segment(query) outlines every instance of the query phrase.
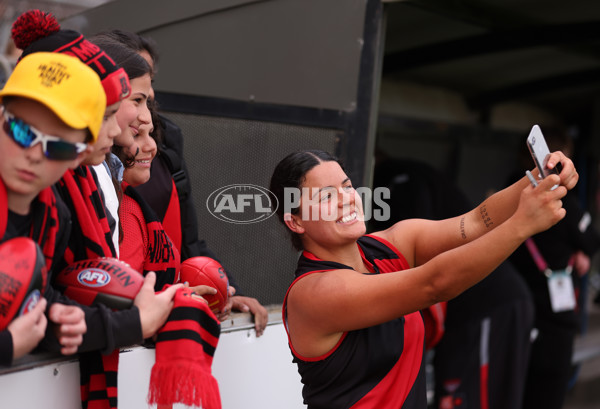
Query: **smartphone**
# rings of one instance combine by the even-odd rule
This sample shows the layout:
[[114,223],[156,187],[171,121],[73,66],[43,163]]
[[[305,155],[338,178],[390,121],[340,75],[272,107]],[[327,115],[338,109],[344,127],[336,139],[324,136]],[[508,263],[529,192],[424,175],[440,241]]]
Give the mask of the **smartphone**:
[[544,178],[551,174],[559,174],[562,166],[559,162],[554,169],[548,169],[546,166],[550,152],[544,137],[540,128],[538,125],[534,125],[531,130],[529,135],[527,138],[527,145],[535,164],[539,171],[540,178]]

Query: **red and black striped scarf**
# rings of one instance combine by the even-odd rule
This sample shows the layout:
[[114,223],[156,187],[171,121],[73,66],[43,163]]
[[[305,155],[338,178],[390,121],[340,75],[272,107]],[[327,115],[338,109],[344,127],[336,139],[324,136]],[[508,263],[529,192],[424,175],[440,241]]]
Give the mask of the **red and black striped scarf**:
[[155,291],[161,291],[165,285],[174,283],[178,281],[178,274],[180,266],[180,258],[177,249],[166,232],[156,213],[133,187],[124,182],[122,184],[124,194],[136,201],[140,207],[145,221],[148,233],[149,247],[148,255],[144,262],[142,274],[145,276],[150,270],[156,272],[156,280]]
[[[54,259],[57,236],[59,229],[59,220],[55,194],[50,186],[41,191],[31,205],[32,224],[29,237],[38,243],[41,248],[45,258],[46,268],[50,271]],[[6,188],[2,179],[0,177],[0,242],[5,234],[8,222],[8,200]]]
[[[32,203],[32,212],[33,216],[30,237],[39,244],[45,259],[46,271],[50,272],[54,261],[57,238],[60,226],[55,193],[50,186],[39,193],[37,200]],[[46,288],[47,280],[44,278],[43,288]]]
[[174,180],[172,182],[171,195],[162,223],[169,236],[178,250],[182,255],[182,230],[181,209],[178,192]]
[[[149,403],[167,407],[174,403],[183,403],[189,406],[201,407],[205,409],[221,409],[221,403],[217,381],[212,374],[211,366],[220,333],[220,323],[205,302],[194,298],[190,289],[179,289],[174,298],[174,306],[165,324],[159,331],[157,335],[155,356],[156,360],[151,375],[148,399]],[[179,262],[178,250],[170,239],[158,217],[154,211],[134,188],[123,181],[123,194],[136,201],[140,208],[145,221],[148,234],[148,244],[149,250],[143,268],[144,275],[149,271],[155,271],[157,275],[156,290],[165,288],[178,280]]]
[[[67,173],[60,182],[60,187],[70,199],[66,202],[78,221],[74,225],[73,232],[65,258],[69,263],[86,258],[102,257],[106,255],[115,255],[105,209],[93,175],[89,168],[82,167]],[[98,352],[80,354],[81,392],[83,409],[116,409],[118,404],[118,372],[119,350],[117,349],[108,355],[103,355]],[[174,256],[172,250],[167,251],[172,246],[161,225],[152,211],[133,189],[124,184],[125,192],[139,204],[146,220],[151,244],[150,256],[144,267],[144,274],[148,271],[155,271],[157,275],[157,288],[173,283],[179,264],[173,265]]]
[[117,380],[119,357],[119,349],[115,349],[111,354],[104,355],[97,351],[88,352],[79,355],[80,375],[80,388],[82,404],[82,409],[116,409],[118,405],[118,399]]
[[92,170],[86,166],[81,166],[74,170],[68,170],[57,184],[60,194],[67,205],[74,219],[69,244],[64,256],[66,263],[70,264],[77,260],[101,257],[117,257],[113,243],[105,207]]
[[[56,185],[63,199],[71,212],[73,219],[71,234],[68,247],[64,255],[64,259],[67,265],[79,260],[100,257],[112,257],[116,256],[105,208],[93,171],[88,166],[81,166],[76,169],[67,171]],[[117,375],[119,355],[119,349],[107,355],[103,355],[97,351],[79,354],[82,408],[87,409],[108,409],[117,408]]]
[[188,406],[199,407],[206,409],[221,409],[220,395],[217,380],[213,377],[211,367],[220,334],[220,324],[218,320],[204,301],[196,299],[191,290],[187,288],[181,288],[176,293],[174,300],[174,306],[165,325],[159,330],[156,343],[156,359],[151,374],[148,398],[148,403],[168,406],[174,403],[182,403]]

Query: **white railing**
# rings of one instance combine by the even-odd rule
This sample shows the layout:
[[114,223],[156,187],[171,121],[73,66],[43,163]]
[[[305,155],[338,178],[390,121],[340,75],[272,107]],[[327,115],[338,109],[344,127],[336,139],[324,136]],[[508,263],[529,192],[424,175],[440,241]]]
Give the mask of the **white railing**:
[[[229,320],[222,323],[222,331],[213,362],[213,373],[219,384],[223,409],[259,408],[264,409],[299,409],[307,407],[302,403],[300,378],[290,352],[281,318],[280,306],[269,308],[269,324],[262,337],[256,338],[249,314],[236,314]],[[0,371],[0,393],[3,408],[20,409],[40,408],[49,409],[80,409],[79,384],[79,367],[76,359],[52,358],[45,357],[41,362],[28,357],[16,363],[13,368]],[[154,351],[140,346],[122,350],[119,362],[119,408],[134,409],[147,409],[146,397],[148,390],[150,371],[154,362]],[[173,408],[185,408],[182,404]]]

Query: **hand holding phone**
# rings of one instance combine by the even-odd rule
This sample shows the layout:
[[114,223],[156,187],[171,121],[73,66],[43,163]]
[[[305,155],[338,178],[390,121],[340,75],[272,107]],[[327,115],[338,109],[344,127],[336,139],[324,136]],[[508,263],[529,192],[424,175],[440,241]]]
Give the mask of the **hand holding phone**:
[[559,163],[552,169],[547,168],[547,163],[550,152],[544,137],[539,126],[534,124],[527,139],[527,145],[537,168],[541,179],[551,174],[559,174],[563,166]]

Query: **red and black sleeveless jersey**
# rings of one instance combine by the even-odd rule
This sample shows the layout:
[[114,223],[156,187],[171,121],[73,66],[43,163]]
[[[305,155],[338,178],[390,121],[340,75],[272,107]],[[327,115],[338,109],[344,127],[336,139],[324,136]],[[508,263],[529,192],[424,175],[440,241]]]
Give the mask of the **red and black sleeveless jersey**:
[[[425,371],[423,362],[424,342],[424,328],[421,312],[414,312],[403,317],[371,327],[344,333],[337,345],[325,355],[313,358],[303,357],[295,351],[289,340],[290,346],[302,380],[304,401],[310,409],[362,408],[392,409],[408,408],[415,409],[423,409],[427,408]],[[387,241],[378,237],[367,235],[358,239],[358,246],[366,266],[375,274],[379,274],[403,270],[409,267],[404,257]],[[338,269],[352,269],[340,263],[321,260],[305,250],[299,259],[295,280],[290,287],[307,275]],[[287,294],[283,306],[283,318],[287,332],[286,308]]]

